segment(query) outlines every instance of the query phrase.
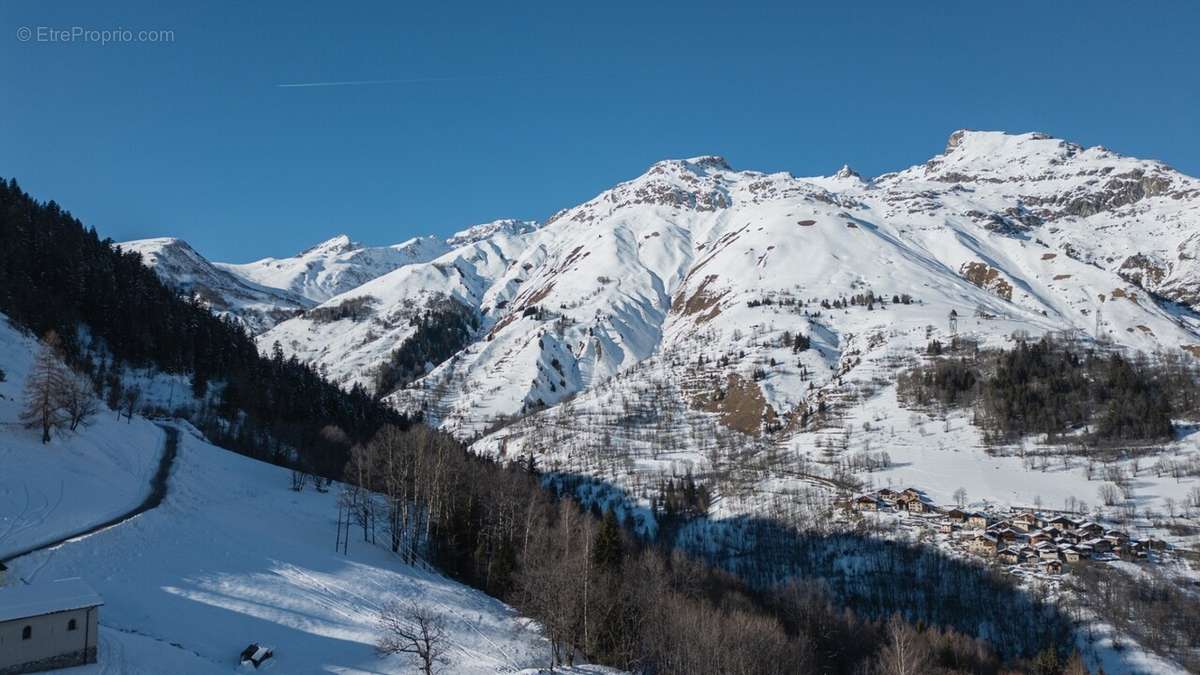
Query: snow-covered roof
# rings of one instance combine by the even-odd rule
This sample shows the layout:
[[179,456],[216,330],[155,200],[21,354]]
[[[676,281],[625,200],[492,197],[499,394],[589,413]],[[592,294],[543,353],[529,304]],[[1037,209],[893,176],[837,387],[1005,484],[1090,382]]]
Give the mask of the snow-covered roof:
[[53,613],[102,605],[103,601],[99,594],[80,578],[68,578],[44,584],[0,588],[0,622],[13,620]]

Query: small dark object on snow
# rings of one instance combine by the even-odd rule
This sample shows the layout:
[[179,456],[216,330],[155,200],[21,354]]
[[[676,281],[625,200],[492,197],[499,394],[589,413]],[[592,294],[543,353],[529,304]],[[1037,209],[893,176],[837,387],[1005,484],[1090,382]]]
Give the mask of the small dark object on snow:
[[263,662],[269,659],[273,656],[273,649],[261,646],[256,643],[252,643],[243,650],[241,654],[240,661],[243,666],[248,662],[256,668],[260,667]]

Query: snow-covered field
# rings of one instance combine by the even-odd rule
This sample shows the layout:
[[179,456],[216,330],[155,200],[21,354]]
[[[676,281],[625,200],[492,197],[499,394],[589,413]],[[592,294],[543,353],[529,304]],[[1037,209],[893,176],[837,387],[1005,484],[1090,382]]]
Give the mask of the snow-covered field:
[[[503,603],[425,569],[405,565],[384,549],[352,539],[348,556],[334,552],[336,492],[291,491],[288,471],[213,447],[182,423],[181,440],[166,499],[159,507],[107,530],[11,561],[8,583],[38,583],[78,575],[102,593],[100,661],[78,673],[228,673],[237,668],[237,655],[252,641],[274,648],[273,672],[401,673],[415,671],[406,656],[380,657],[374,653],[377,611],[385,602],[414,600],[433,608],[446,619],[451,637],[446,673],[516,672],[548,663],[549,649],[529,624]],[[92,427],[43,447],[33,432],[8,423],[0,432],[2,503],[6,533],[0,552],[48,539],[124,511],[142,501],[162,444],[163,430],[136,416],[131,424],[102,418]],[[5,326],[0,333],[0,365],[8,374],[0,407],[4,422],[11,422],[34,342]],[[22,510],[26,492],[35,506]],[[579,672],[608,672],[588,667]]]

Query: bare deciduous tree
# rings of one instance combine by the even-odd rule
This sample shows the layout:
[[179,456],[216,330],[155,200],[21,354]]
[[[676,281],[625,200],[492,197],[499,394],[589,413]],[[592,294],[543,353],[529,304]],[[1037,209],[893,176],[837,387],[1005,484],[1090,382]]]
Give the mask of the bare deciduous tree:
[[437,665],[444,664],[443,656],[449,645],[447,630],[442,616],[415,601],[403,604],[389,603],[380,611],[379,624],[383,634],[377,644],[377,651],[384,655],[409,654],[416,658],[424,675],[434,675]]
[[960,507],[966,506],[967,500],[967,493],[964,487],[960,487],[952,494],[956,504]]
[[928,647],[921,635],[910,625],[903,621],[898,615],[894,615],[887,625],[888,642],[879,653],[879,670],[886,675],[918,675],[928,672],[932,664]]
[[72,373],[66,378],[62,392],[61,404],[67,418],[69,429],[75,431],[81,426],[88,426],[92,417],[98,412],[99,402],[92,385],[85,377]]
[[1110,482],[1106,482],[1099,487],[1098,494],[1104,505],[1109,506],[1113,506],[1118,503],[1121,497],[1121,492],[1117,485]]
[[137,406],[141,399],[142,395],[141,389],[135,386],[131,386],[124,391],[123,400],[123,409],[128,422],[130,423]]

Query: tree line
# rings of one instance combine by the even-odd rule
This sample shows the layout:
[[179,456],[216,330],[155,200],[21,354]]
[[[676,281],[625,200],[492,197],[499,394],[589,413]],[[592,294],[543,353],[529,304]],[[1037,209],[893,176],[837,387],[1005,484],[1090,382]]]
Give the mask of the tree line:
[[1174,431],[1172,416],[1195,412],[1200,396],[1200,374],[1191,360],[1178,353],[1160,353],[1152,359],[1140,353],[1131,355],[1074,344],[1046,336],[1038,340],[1019,340],[1012,349],[963,350],[934,341],[926,349],[932,360],[899,376],[897,393],[904,404],[922,406],[971,407],[977,424],[987,431],[990,441],[1008,441],[1026,434],[1044,434],[1051,440],[1083,429],[1093,441],[1104,442],[1159,441],[1172,439]]

